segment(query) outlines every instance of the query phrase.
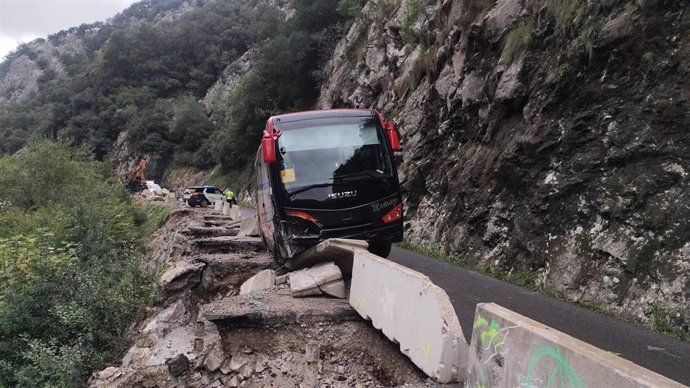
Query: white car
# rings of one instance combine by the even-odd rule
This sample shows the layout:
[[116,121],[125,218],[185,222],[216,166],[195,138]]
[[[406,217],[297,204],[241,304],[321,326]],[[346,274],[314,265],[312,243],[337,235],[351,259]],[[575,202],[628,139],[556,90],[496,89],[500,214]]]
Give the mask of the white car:
[[[199,186],[190,188],[186,189],[190,190],[189,197],[186,201],[190,207],[198,206],[205,207],[215,202],[225,200],[225,195],[223,191],[213,186]],[[186,191],[185,194],[183,197],[186,196]]]

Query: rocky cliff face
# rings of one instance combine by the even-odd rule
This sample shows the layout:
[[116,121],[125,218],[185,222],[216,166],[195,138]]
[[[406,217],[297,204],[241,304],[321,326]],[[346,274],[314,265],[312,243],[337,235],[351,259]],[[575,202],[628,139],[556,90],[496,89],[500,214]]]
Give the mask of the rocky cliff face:
[[39,39],[27,44],[22,54],[13,59],[8,65],[6,74],[0,78],[0,108],[8,106],[12,103],[23,103],[30,99],[38,90],[38,79],[49,72],[52,77],[62,77],[65,71],[60,55],[83,55],[85,50],[83,39],[72,33],[53,40]]
[[407,237],[417,243],[432,243],[487,267],[533,273],[537,282],[552,286],[571,300],[602,303],[639,322],[658,320],[659,311],[684,331],[690,321],[690,213],[689,107],[690,19],[686,3],[670,1],[616,1],[426,0],[369,1],[335,52],[319,103],[321,107],[369,107],[381,110],[396,122],[405,142],[399,172],[404,187]]

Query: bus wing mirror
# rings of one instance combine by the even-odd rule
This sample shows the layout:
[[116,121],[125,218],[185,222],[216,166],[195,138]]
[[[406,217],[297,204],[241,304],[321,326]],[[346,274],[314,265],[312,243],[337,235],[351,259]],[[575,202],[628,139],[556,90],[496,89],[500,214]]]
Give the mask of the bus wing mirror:
[[398,132],[391,121],[386,121],[386,125],[385,123],[387,133],[391,147],[392,151],[396,152],[401,150],[401,149]]
[[263,159],[266,164],[274,163],[277,159],[276,154],[275,139],[269,134],[265,130],[262,140],[262,155]]

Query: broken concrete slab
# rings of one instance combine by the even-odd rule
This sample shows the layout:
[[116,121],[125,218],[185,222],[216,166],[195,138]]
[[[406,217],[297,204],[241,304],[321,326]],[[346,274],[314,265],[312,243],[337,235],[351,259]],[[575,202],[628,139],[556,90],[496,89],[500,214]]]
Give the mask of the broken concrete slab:
[[195,237],[210,237],[231,236],[235,236],[239,233],[237,229],[228,228],[228,227],[224,225],[219,227],[218,226],[206,227],[191,227],[184,231],[183,232],[184,234]]
[[358,250],[367,250],[368,246],[367,241],[346,239],[328,239],[304,251],[297,254],[286,262],[286,267],[291,270],[295,270],[310,267],[320,262],[333,261],[340,268],[342,273],[346,276],[350,274],[352,270],[352,264],[354,252]]
[[256,274],[243,283],[240,288],[240,295],[244,295],[254,291],[259,290],[270,288],[275,285],[275,271],[267,269]]
[[202,269],[205,267],[205,263],[195,262],[178,262],[177,264],[170,268],[161,276],[160,280],[161,290],[165,293],[169,293],[176,292],[191,288],[199,284],[201,280]]
[[208,264],[202,274],[201,285],[204,292],[215,292],[219,291],[224,292],[231,288],[236,288],[242,285],[251,275],[263,270],[271,268],[273,263],[272,258],[267,253],[246,255],[241,253],[233,253],[222,255],[211,255],[199,256],[194,259]]
[[332,281],[318,286],[322,292],[334,297],[343,299],[346,298],[346,289],[344,281],[341,279],[337,279],[339,280]]
[[484,303],[477,306],[469,356],[469,368],[467,376],[467,386],[489,386],[497,388],[523,386],[548,386],[555,375],[560,380],[562,386],[599,388],[618,387],[680,388],[682,385],[604,350],[595,347],[493,303]]
[[260,238],[251,237],[229,236],[222,236],[212,238],[200,239],[194,240],[194,245],[208,253],[229,253],[247,251],[260,252],[265,250],[263,243]]
[[[311,268],[293,272],[289,274],[291,293],[293,297],[301,297],[321,294],[324,288],[329,291],[327,294],[339,297],[344,297],[344,283],[342,279],[342,274],[338,266],[331,262],[326,263],[321,263],[316,265]],[[340,285],[342,282],[342,292]]]
[[238,235],[239,236],[246,236],[259,237],[260,235],[259,233],[258,220],[256,216],[251,216],[253,217],[243,218],[241,221],[240,229]]
[[390,339],[399,344],[401,350],[414,363],[431,378],[441,383],[464,381],[467,367],[468,346],[463,336],[460,324],[447,294],[425,275],[362,250],[355,251],[349,302],[361,316],[372,321],[373,326],[381,330]]
[[320,289],[316,283],[313,277],[309,274],[307,269],[303,269],[305,270],[296,271],[289,274],[289,280],[291,291],[291,295],[294,297],[301,297],[317,295],[321,295],[322,293]]
[[307,324],[322,322],[335,322],[356,321],[361,319],[347,302],[341,299],[324,298],[315,303],[311,300],[294,298],[286,294],[280,294],[278,289],[273,288],[242,295],[226,298],[202,306],[202,315],[211,321],[225,328],[260,328]]

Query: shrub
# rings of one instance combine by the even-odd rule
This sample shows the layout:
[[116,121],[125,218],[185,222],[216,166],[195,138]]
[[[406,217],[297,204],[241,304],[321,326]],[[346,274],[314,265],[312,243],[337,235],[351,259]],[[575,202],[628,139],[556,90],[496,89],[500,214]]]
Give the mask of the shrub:
[[73,149],[61,144],[44,141],[24,149],[20,155],[0,157],[0,386],[45,386],[49,387],[82,386],[91,372],[104,366],[105,362],[122,349],[125,332],[141,307],[152,301],[153,279],[141,269],[145,236],[160,222],[162,210],[156,209],[135,220],[135,210],[124,188],[107,164],[95,161],[83,150]]
[[528,21],[522,21],[506,35],[504,42],[503,50],[501,54],[501,59],[510,65],[516,58],[526,50],[532,38],[534,31],[534,27],[532,23]]

